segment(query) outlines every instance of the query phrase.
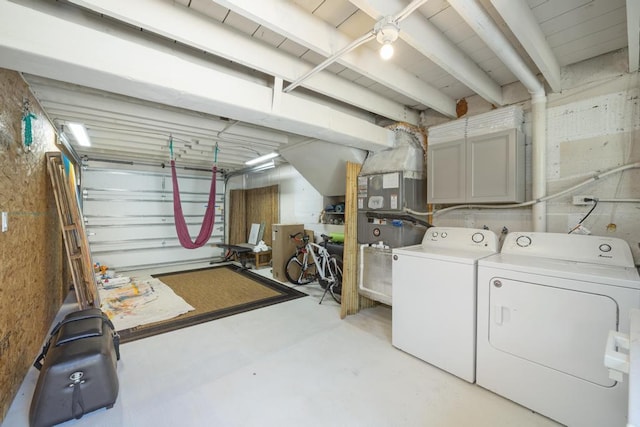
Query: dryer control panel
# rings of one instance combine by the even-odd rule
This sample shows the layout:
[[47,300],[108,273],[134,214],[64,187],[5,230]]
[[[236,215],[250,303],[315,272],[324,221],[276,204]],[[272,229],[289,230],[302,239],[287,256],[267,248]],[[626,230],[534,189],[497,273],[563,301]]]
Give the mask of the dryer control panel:
[[588,235],[579,235],[559,233],[529,232],[515,232],[507,234],[500,253],[523,255],[560,260],[625,267],[634,267],[634,261],[628,243],[624,240],[617,238]]
[[496,234],[490,230],[454,227],[432,227],[427,230],[421,245],[425,248],[444,248],[470,250],[478,250],[494,252],[498,252],[498,238]]

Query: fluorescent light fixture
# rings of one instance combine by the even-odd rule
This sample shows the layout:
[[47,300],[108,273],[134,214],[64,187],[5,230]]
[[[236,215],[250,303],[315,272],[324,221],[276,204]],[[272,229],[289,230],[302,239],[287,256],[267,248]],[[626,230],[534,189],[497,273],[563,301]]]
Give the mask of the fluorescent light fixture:
[[269,161],[257,165],[250,168],[249,167],[250,172],[257,172],[275,168],[275,164],[274,160],[269,160]]
[[275,152],[271,152],[262,156],[249,160],[244,163],[247,165],[253,165],[261,163],[279,156],[279,154]]
[[83,124],[71,122],[65,123],[69,128],[78,144],[82,146],[87,147],[91,146],[89,136],[85,127]]

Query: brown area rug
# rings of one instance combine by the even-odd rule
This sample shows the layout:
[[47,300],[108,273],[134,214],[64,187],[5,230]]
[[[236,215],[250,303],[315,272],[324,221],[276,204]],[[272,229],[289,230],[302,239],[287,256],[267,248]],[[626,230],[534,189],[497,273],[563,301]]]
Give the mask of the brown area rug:
[[153,276],[172,288],[174,292],[196,309],[169,320],[139,326],[119,331],[120,337],[122,343],[128,342],[202,323],[251,310],[306,296],[306,294],[254,273],[232,265],[216,267],[157,275]]

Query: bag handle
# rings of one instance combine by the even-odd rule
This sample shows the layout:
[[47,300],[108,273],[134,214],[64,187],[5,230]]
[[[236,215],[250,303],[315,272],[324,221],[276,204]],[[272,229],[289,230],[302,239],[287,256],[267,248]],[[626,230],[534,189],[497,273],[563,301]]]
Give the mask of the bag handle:
[[75,317],[65,318],[56,324],[51,333],[39,356],[36,359],[33,365],[37,370],[41,370],[42,366],[42,360],[45,358],[54,337],[59,331],[64,324],[80,320],[92,318],[102,318],[105,323],[113,330],[113,338],[117,359],[120,360],[120,354],[119,349],[120,337],[117,333],[113,324],[106,314],[101,311],[98,313],[95,312]]

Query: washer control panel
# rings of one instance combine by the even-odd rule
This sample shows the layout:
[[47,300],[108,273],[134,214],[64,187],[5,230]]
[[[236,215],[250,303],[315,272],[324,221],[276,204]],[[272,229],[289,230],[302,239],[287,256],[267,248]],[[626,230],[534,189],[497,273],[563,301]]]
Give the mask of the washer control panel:
[[444,248],[489,250],[497,253],[498,247],[498,239],[496,234],[490,230],[452,227],[432,227],[427,230],[422,242],[422,246],[426,248],[433,248],[435,247]]
[[472,235],[472,241],[476,243],[480,243],[484,241],[485,237],[483,233],[479,232],[477,232]]
[[521,236],[519,236],[516,240],[516,244],[521,247],[528,247],[531,243],[531,239],[529,236],[523,235]]
[[514,254],[569,261],[590,263],[626,267],[634,267],[634,261],[628,243],[624,240],[618,238],[588,235],[579,235],[559,233],[529,232],[514,232],[507,235],[502,246],[501,253],[508,254]]

